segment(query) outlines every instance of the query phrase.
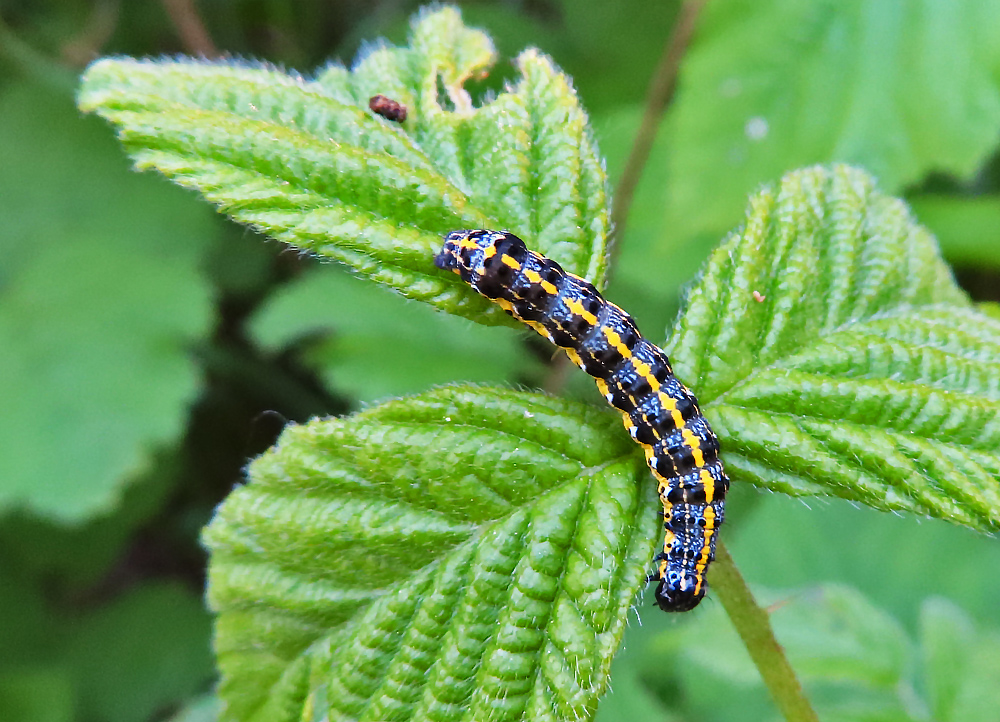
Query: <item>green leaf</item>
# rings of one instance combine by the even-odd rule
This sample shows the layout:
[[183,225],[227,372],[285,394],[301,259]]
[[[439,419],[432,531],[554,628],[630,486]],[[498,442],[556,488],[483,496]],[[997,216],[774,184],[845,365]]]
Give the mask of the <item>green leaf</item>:
[[186,346],[207,329],[210,298],[198,268],[199,245],[212,231],[212,217],[166,183],[132,174],[98,122],[82,121],[70,102],[28,86],[12,86],[0,95],[0,135],[18,141],[0,144],[0,370],[6,412],[0,418],[0,511],[18,507],[61,522],[78,522],[115,507],[125,486],[149,468],[155,448],[171,443],[182,430],[189,402],[198,388],[198,373]]
[[858,589],[910,626],[917,625],[913,600],[943,590],[974,616],[1000,626],[1000,611],[994,601],[1000,598],[1000,576],[983,572],[990,569],[1000,569],[1000,544],[993,538],[967,528],[931,518],[917,523],[911,516],[881,513],[867,507],[836,499],[806,502],[780,494],[761,494],[744,485],[735,484],[727,501],[727,526],[723,536],[744,577],[773,588],[795,588],[835,581]]
[[682,718],[676,715],[671,715],[670,711],[643,683],[643,677],[648,674],[648,670],[627,653],[627,649],[623,648],[622,653],[617,656],[612,667],[613,689],[602,698],[595,718],[596,722],[618,722],[622,720],[657,720],[661,722],[679,722]]
[[932,235],[914,223],[903,203],[877,192],[869,175],[841,166],[830,169],[816,167],[787,175],[778,187],[765,189],[751,200],[745,224],[713,253],[702,277],[689,295],[668,349],[678,376],[696,390],[724,450],[726,464],[734,478],[790,494],[832,494],[887,510],[907,510],[986,530],[1000,527],[1000,323],[974,310],[940,258]]
[[6,562],[0,570],[0,649],[5,650],[0,660],[0,671],[5,673],[13,669],[26,669],[42,667],[63,647],[64,626],[58,615],[51,609],[42,583],[34,579],[28,579],[13,570],[14,564]]
[[[657,135],[633,198],[623,236],[617,231],[614,271],[606,295],[631,314],[648,334],[651,329],[657,341],[661,340],[662,329],[670,328],[677,314],[682,289],[703,265],[710,250],[718,241],[718,237],[687,237],[664,233],[664,207],[662,195],[671,180],[666,163],[673,151],[669,137],[662,132]],[[607,154],[609,174],[614,185],[630,152],[632,141],[640,126],[642,107],[635,104],[594,118],[595,129],[602,151]]]
[[[101,60],[87,69],[79,96],[80,107],[111,120],[138,168],[155,168],[184,186],[195,188],[232,217],[302,249],[345,262],[364,276],[447,310],[487,323],[509,323],[505,316],[452,275],[438,270],[426,261],[440,248],[442,235],[452,229],[476,227],[509,228],[570,269],[600,284],[604,279],[608,223],[605,175],[575,90],[549,59],[534,49],[523,52],[515,61],[522,77],[515,86],[477,107],[462,86],[471,78],[486,72],[493,59],[492,43],[484,33],[464,27],[455,8],[440,8],[417,15],[408,47],[378,46],[359,61],[353,71],[331,66],[313,82],[267,67],[193,61]],[[408,105],[408,118],[400,125],[369,112],[368,98],[380,92]]]
[[950,261],[979,268],[987,264],[1000,269],[1000,198],[995,196],[965,197],[943,196],[924,194],[907,199],[916,216],[931,229],[940,240],[943,252]]
[[580,719],[590,717],[607,685],[611,659],[620,642],[626,615],[653,552],[658,503],[642,460],[613,414],[559,399],[492,388],[447,387],[341,419],[317,421],[285,431],[277,446],[252,464],[249,485],[236,491],[223,505],[204,536],[211,551],[209,602],[219,614],[216,646],[223,677],[221,692],[230,719],[283,720],[302,716],[377,720],[422,717],[441,719]]
[[972,623],[962,609],[944,600],[930,600],[923,605],[920,621],[923,644],[923,663],[927,672],[926,687],[934,719],[947,720],[952,718],[951,713],[969,670],[967,666],[969,653],[975,645],[975,635]]
[[71,667],[76,687],[75,691],[81,718],[123,722],[152,718],[159,710],[177,703],[206,687],[213,675],[210,650],[210,619],[198,596],[173,584],[156,583],[138,587],[78,623],[78,630],[66,646],[61,661]]
[[977,630],[973,622],[963,610],[951,602],[939,598],[926,601],[921,610],[920,629],[922,642],[925,683],[930,708],[934,719],[952,722],[986,722],[994,718],[1000,705],[1000,687],[995,683],[1000,677],[1000,630]]
[[57,667],[42,667],[7,670],[0,674],[0,716],[7,722],[70,722],[74,719],[72,689],[71,683],[64,670]]
[[68,722],[73,719],[74,681],[62,658],[68,625],[52,608],[48,598],[50,590],[37,580],[29,579],[15,571],[19,559],[4,548],[0,555],[0,642],[0,719],[13,722]]
[[305,343],[307,360],[318,365],[328,388],[344,392],[363,402],[418,392],[431,386],[459,380],[478,383],[541,377],[541,364],[524,350],[523,335],[513,329],[488,328],[451,315],[437,313],[427,305],[414,303],[328,266],[313,271],[293,285],[283,287],[254,319],[251,330],[262,345],[276,349]]
[[992,302],[985,302],[978,304],[977,309],[984,314],[999,321],[1000,321],[1000,303]]
[[84,593],[102,580],[122,558],[138,529],[149,521],[170,497],[177,469],[161,456],[156,459],[156,473],[137,479],[121,493],[114,513],[95,517],[82,524],[69,525],[34,515],[16,512],[5,515],[0,526],[0,558],[18,559],[18,574],[41,581],[50,594],[71,596]]
[[919,3],[873,3],[862,0],[824,0],[820,2],[720,0],[706,5],[696,39],[685,58],[678,97],[667,124],[673,147],[669,160],[671,182],[662,197],[668,208],[664,226],[671,235],[721,234],[736,221],[745,197],[761,183],[808,163],[842,161],[867,167],[892,194],[937,170],[969,178],[995,148],[1000,127],[1000,76],[996,50],[1000,43],[1000,5],[978,0],[930,0]]
[[211,693],[197,697],[176,714],[170,718],[169,722],[217,722],[220,718],[222,710],[222,704],[216,694]]
[[788,604],[774,615],[780,641],[794,656],[796,670],[806,678],[853,683],[884,692],[895,693],[913,655],[913,646],[901,625],[886,612],[876,607],[854,590],[828,585],[821,593],[805,592],[784,601]]
[[53,720],[83,719],[127,722],[143,720],[205,688],[213,677],[210,650],[210,619],[197,592],[169,584],[143,584],[93,610],[51,603],[51,585],[24,578],[11,568],[17,565],[5,563],[0,570],[0,707],[0,720]]

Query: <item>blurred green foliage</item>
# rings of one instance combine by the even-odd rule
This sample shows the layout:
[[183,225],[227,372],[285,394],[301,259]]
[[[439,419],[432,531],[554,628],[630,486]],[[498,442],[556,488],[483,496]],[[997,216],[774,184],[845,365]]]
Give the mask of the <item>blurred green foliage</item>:
[[[213,217],[206,203],[156,177],[132,173],[109,129],[73,109],[75,78],[86,62],[106,54],[159,55],[214,49],[313,72],[332,58],[347,62],[379,35],[402,43],[415,4],[303,1],[196,3],[210,47],[183,23],[184,2],[10,1],[0,13],[0,399],[0,719],[8,720],[213,719],[209,624],[201,599],[205,561],[196,538],[215,506],[239,480],[245,461],[271,444],[283,420],[341,413],[373,399],[455,379],[539,385],[547,352],[534,359],[506,329],[475,329],[390,296]],[[654,339],[675,315],[681,290],[723,235],[738,222],[745,199],[759,184],[807,162],[849,161],[875,170],[887,191],[912,199],[918,218],[935,232],[962,285],[979,301],[1000,301],[1000,161],[1000,46],[995,3],[941,0],[914,5],[825,2],[710,0],[632,208],[609,297],[629,309]],[[833,580],[862,592],[831,592],[847,606],[774,617],[785,644],[824,624],[843,624],[803,651],[814,653],[805,684],[826,684],[833,665],[820,654],[848,640],[850,624],[880,620],[885,645],[862,639],[872,654],[896,647],[913,668],[896,663],[856,670],[854,682],[914,687],[911,700],[866,695],[855,717],[842,713],[843,693],[820,693],[815,703],[836,719],[963,719],[986,704],[952,679],[960,663],[996,671],[1000,554],[997,542],[939,522],[896,517],[831,501],[809,503],[744,488],[733,493],[727,529],[731,550],[751,583],[794,591],[774,596],[790,606],[819,584]],[[643,107],[645,88],[678,12],[674,3],[539,0],[520,3],[480,2],[462,7],[466,23],[488,29],[504,59],[535,43],[571,75],[593,122],[613,181],[619,176]],[[627,632],[600,718],[774,719],[774,714],[711,606],[680,619],[646,612]],[[502,61],[473,94],[498,92],[515,72]],[[482,360],[485,343],[502,349]]]
[[[1000,669],[1000,636],[996,627],[981,629],[959,606],[941,597],[929,596],[914,606],[919,618],[911,632],[886,610],[878,607],[853,588],[833,584],[822,584],[787,592],[761,591],[760,600],[772,603],[775,631],[823,720],[849,721],[934,719],[950,722],[968,721],[987,722],[995,717],[1000,691],[995,682]],[[670,670],[698,720],[777,720],[757,672],[720,606],[705,611],[698,620],[678,628],[647,628],[634,657],[616,660],[615,680],[625,677],[637,680],[643,701],[663,716],[663,675],[650,674],[650,670]],[[603,711],[598,719],[616,719]],[[617,691],[607,702],[617,699]]]

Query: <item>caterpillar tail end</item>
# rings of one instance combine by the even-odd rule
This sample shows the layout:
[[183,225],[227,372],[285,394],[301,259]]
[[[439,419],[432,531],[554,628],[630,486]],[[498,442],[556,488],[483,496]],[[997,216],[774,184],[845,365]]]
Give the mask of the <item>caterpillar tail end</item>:
[[696,607],[704,597],[707,585],[703,584],[697,585],[691,582],[683,586],[670,584],[667,580],[661,579],[655,591],[655,600],[659,608],[666,612],[682,612],[689,611]]

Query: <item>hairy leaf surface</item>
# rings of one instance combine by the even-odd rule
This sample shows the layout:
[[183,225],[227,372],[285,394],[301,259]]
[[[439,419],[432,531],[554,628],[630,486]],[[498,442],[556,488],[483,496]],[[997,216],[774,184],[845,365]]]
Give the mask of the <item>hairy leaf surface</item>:
[[688,299],[668,348],[678,375],[696,390],[722,440],[727,465],[736,479],[792,494],[834,494],[882,509],[913,511],[987,530],[1000,529],[1000,323],[975,310],[955,284],[930,233],[913,222],[904,203],[878,193],[868,175],[844,166],[808,169],[787,175],[778,187],[765,190],[752,198],[744,226],[716,250]]
[[[569,81],[544,54],[528,49],[517,58],[520,82],[478,107],[463,87],[468,80],[486,72],[494,60],[493,46],[486,34],[465,27],[454,7],[420,13],[407,48],[380,46],[361,58],[352,72],[335,65],[311,80],[266,66],[187,60],[105,59],[93,64],[84,76],[78,104],[112,121],[138,168],[154,168],[183,185],[194,188],[235,219],[299,248],[342,261],[367,277],[446,310],[489,323],[507,323],[506,317],[453,277],[426,263],[440,246],[442,234],[460,228],[509,228],[574,272],[603,283],[608,226],[605,174],[592,139],[586,116]],[[379,92],[409,107],[404,123],[390,122],[368,110],[368,99]]]
[[611,659],[620,642],[626,616],[653,552],[657,502],[643,463],[614,415],[559,399],[492,388],[450,387],[383,405],[348,418],[317,421],[287,430],[276,447],[252,464],[249,485],[233,493],[205,534],[212,556],[209,600],[219,616],[216,647],[224,676],[222,691],[230,718],[266,720],[317,718],[374,720],[397,719],[578,719],[590,716],[607,685]]

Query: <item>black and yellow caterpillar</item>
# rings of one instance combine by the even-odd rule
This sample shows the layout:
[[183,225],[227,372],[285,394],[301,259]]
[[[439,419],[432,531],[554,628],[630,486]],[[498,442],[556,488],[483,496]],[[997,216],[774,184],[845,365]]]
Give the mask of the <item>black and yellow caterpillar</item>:
[[659,580],[655,595],[658,606],[665,611],[687,611],[696,606],[706,593],[706,571],[714,556],[718,531],[724,519],[724,500],[730,484],[720,460],[718,440],[701,413],[695,396],[673,375],[669,360],[660,348],[640,336],[632,317],[604,298],[591,283],[562,269],[556,262],[528,249],[522,240],[510,233],[486,230],[462,230],[449,233],[434,264],[459,274],[463,281],[564,350],[572,361],[594,378],[600,390],[610,404],[623,413],[625,427],[644,450],[648,465],[656,479],[663,507],[665,538],[662,551],[655,557],[656,573],[648,581]]

